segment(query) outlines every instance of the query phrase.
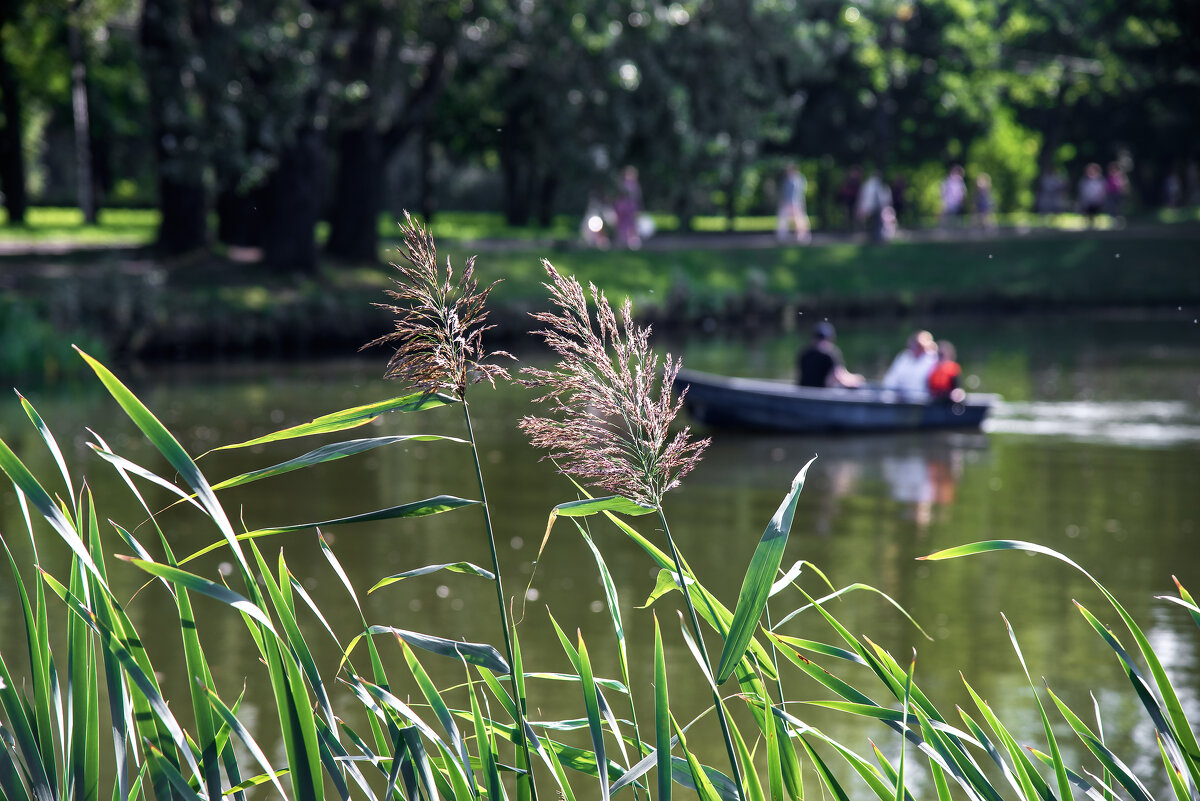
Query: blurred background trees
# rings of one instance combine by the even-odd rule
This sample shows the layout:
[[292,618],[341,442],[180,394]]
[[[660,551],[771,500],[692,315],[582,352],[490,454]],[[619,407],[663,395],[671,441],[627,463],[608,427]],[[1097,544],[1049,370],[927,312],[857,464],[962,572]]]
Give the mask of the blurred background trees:
[[810,181],[811,206],[825,227],[840,223],[835,191],[856,164],[905,178],[910,204],[918,213],[935,213],[936,183],[951,162],[991,174],[1000,211],[1031,208],[1039,174],[1061,169],[1074,179],[1088,161],[1123,163],[1142,203],[1157,205],[1171,173],[1185,186],[1197,179],[1200,79],[1200,9],[1180,0],[978,0],[806,0],[268,0],[62,0],[66,13],[47,14],[39,0],[0,0],[0,186],[9,224],[20,224],[28,204],[78,205],[90,219],[103,206],[153,206],[161,211],[160,247],[171,254],[219,245],[260,248],[271,265],[296,273],[316,269],[319,224],[329,224],[323,246],[340,260],[375,259],[380,215],[409,207],[430,216],[440,208],[499,210],[515,225],[544,223],[557,213],[581,213],[589,195],[605,195],[623,164],[638,166],[648,207],[676,214],[685,228],[695,214],[770,213],[783,161],[798,159]]

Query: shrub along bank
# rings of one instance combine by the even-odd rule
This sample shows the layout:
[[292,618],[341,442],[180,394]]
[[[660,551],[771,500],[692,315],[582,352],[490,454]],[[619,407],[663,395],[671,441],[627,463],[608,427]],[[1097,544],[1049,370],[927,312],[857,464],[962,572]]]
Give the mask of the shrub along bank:
[[[771,328],[789,325],[797,313],[856,316],[969,311],[988,312],[1131,308],[1173,308],[1200,303],[1200,273],[1192,268],[1200,239],[1200,224],[1189,223],[1102,232],[1059,233],[949,241],[898,242],[883,247],[843,243],[801,248],[733,246],[721,238],[678,240],[678,248],[634,251],[594,251],[562,246],[549,252],[519,241],[451,242],[439,254],[458,264],[477,254],[476,271],[482,284],[501,279],[490,300],[498,335],[516,335],[530,328],[526,315],[544,298],[542,256],[583,281],[603,286],[611,299],[632,296],[637,315],[661,328]],[[302,279],[216,256],[162,262],[145,250],[105,250],[45,256],[9,255],[0,262],[7,297],[25,305],[59,331],[78,331],[99,341],[114,355],[147,359],[341,354],[371,339],[386,323],[383,311],[373,305],[394,271],[385,265],[326,264],[319,275]]]

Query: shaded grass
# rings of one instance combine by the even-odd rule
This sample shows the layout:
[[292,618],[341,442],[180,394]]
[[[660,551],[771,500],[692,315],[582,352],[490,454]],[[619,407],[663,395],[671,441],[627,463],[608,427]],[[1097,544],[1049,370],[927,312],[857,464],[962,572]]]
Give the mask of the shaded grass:
[[[494,305],[519,314],[543,298],[541,259],[546,254],[559,269],[603,286],[613,298],[632,296],[638,304],[695,316],[724,306],[731,297],[755,296],[807,308],[872,314],[917,309],[959,309],[1073,306],[1090,307],[1185,305],[1200,299],[1200,272],[1190,269],[1200,238],[1200,210],[1176,209],[1156,213],[1165,224],[1144,224],[1123,230],[1067,233],[1048,231],[1022,236],[1002,234],[990,240],[902,242],[883,247],[840,243],[803,248],[781,247],[705,248],[701,237],[695,246],[634,252],[585,250],[574,247],[576,219],[560,215],[548,229],[507,227],[498,213],[443,212],[431,228],[455,264],[477,253],[480,280],[504,279],[493,297]],[[59,242],[85,249],[65,257],[85,268],[105,260],[85,251],[88,245],[145,244],[153,240],[158,214],[153,210],[103,209],[99,226],[84,226],[78,209],[32,208],[26,227],[0,226],[0,244]],[[227,270],[192,267],[171,271],[171,292],[246,296],[244,305],[261,310],[286,301],[297,289],[294,278],[251,265],[230,265]],[[347,292],[374,290],[386,285],[390,271],[379,265],[326,263],[319,278],[302,283]],[[380,222],[383,262],[393,260],[396,223],[387,217]],[[769,230],[773,217],[747,217],[735,221],[739,231]],[[5,260],[9,265],[38,264],[42,257],[11,254]],[[726,221],[716,217],[695,220],[700,230],[720,230]],[[1051,222],[1067,229],[1078,223],[1077,215],[1061,215]],[[664,232],[676,225],[673,217],[655,218]]]
[[[1003,239],[973,242],[898,243],[886,247],[846,244],[807,248],[688,249],[669,251],[608,252],[563,250],[549,257],[559,269],[603,286],[612,297],[631,295],[639,302],[662,305],[672,293],[687,295],[691,302],[714,302],[733,294],[757,291],[802,304],[867,310],[914,306],[979,307],[1020,305],[1149,306],[1190,303],[1200,298],[1200,273],[1190,268],[1200,239],[1200,228],[1191,226],[1167,238],[1148,228],[1147,232]],[[495,303],[522,306],[540,296],[542,273],[537,252],[515,250],[481,254],[477,267],[482,280],[505,279],[495,293]],[[470,252],[451,245],[448,252],[456,262]]]

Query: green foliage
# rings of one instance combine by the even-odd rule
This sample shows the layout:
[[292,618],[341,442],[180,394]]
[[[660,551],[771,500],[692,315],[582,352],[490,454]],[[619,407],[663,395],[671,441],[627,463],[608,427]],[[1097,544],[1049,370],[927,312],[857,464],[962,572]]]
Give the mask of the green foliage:
[[1009,109],[998,109],[994,115],[986,135],[973,141],[968,148],[965,167],[968,181],[983,173],[989,174],[992,182],[994,208],[1003,211],[1033,208],[1033,190],[1038,174],[1037,156],[1041,145],[1041,136],[1017,123]]
[[[1077,606],[1084,626],[1108,645],[1157,741],[1160,763],[1149,769],[1105,740],[1093,714],[1071,709],[1057,692],[1035,686],[1014,632],[1012,657],[1025,674],[1046,742],[1023,742],[999,705],[966,689],[975,706],[947,716],[921,686],[916,661],[898,659],[866,637],[854,635],[832,612],[830,601],[863,585],[833,588],[821,573],[803,564],[779,576],[804,473],[800,473],[747,563],[743,588],[732,611],[692,570],[671,534],[665,513],[618,498],[590,499],[584,491],[554,509],[547,534],[562,517],[591,549],[609,609],[613,640],[589,643],[556,627],[572,673],[547,675],[534,668],[551,655],[522,653],[513,622],[500,615],[504,647],[404,628],[405,620],[369,621],[328,542],[318,539],[331,571],[359,611],[358,622],[339,632],[292,574],[282,548],[272,564],[259,548],[260,537],[307,528],[347,525],[381,513],[358,514],[318,524],[287,524],[246,534],[235,529],[224,507],[221,488],[268,480],[288,470],[337,469],[342,459],[405,441],[403,436],[334,441],[222,482],[208,478],[219,451],[204,457],[204,468],[124,383],[96,358],[82,359],[171,469],[159,474],[117,455],[97,433],[91,447],[123,479],[131,498],[97,498],[76,477],[45,420],[22,398],[35,443],[53,457],[49,474],[36,477],[6,442],[0,440],[0,467],[16,486],[34,556],[18,563],[12,531],[3,532],[17,623],[25,631],[25,654],[0,654],[0,789],[7,799],[217,798],[270,782],[284,798],[502,800],[515,788],[517,797],[607,798],[623,790],[636,797],[671,798],[678,784],[706,799],[803,799],[802,765],[820,785],[808,794],[907,801],[916,787],[935,787],[939,798],[1068,800],[1077,792],[1100,799],[1117,786],[1131,798],[1147,801],[1163,786],[1188,799],[1200,782],[1200,750],[1184,699],[1146,632],[1113,595],[1067,556],[1031,542],[979,542],[930,554],[930,562],[1018,549],[1064,562],[1093,584],[1112,613]],[[589,523],[635,542],[662,573],[651,603],[661,606],[680,598],[687,615],[680,636],[696,657],[698,678],[712,684],[714,704],[692,721],[677,720],[666,679],[669,636],[654,617],[652,641],[629,640],[616,584]],[[168,490],[211,527],[215,543],[236,562],[234,587],[176,558],[157,496],[142,495],[147,482]],[[411,395],[330,414],[226,449],[285,449],[307,436],[336,437],[386,413],[444,415],[456,398]],[[187,676],[180,697],[167,698],[136,626],[153,597],[172,599]],[[269,688],[252,731],[239,714],[244,698],[217,687],[210,666],[224,648],[253,648]],[[883,746],[841,742],[803,719],[811,705],[878,725]],[[577,684],[577,715],[562,719],[526,719],[537,678]],[[383,643],[398,645],[421,700],[402,699],[379,656]],[[411,567],[374,587],[447,569],[500,586],[500,573],[462,562]],[[428,513],[476,514],[488,505],[451,496],[393,506]],[[701,743],[715,740],[715,716],[727,744],[729,767],[703,764]],[[108,530],[106,505],[131,499],[144,519]],[[203,643],[213,613],[243,623],[216,648]],[[621,680],[596,675],[593,657],[614,644],[620,656]],[[631,685],[627,659],[653,661],[653,687]],[[70,564],[42,561],[49,535],[70,548]],[[312,612],[335,646],[311,644],[304,622]],[[1200,622],[1200,607],[1181,585],[1175,611]],[[115,746],[101,756],[101,705],[106,703]],[[131,586],[116,570],[153,584],[126,600],[113,588]],[[653,737],[643,740],[635,709],[654,712]],[[1069,764],[1061,738],[1078,738],[1082,764]],[[450,668],[430,675],[417,656],[417,648]],[[715,674],[704,643],[715,637],[723,646]],[[340,657],[334,675],[322,674],[323,649]],[[135,556],[110,557],[112,532]],[[654,510],[654,539],[633,527]],[[627,695],[631,720],[622,719],[612,700]],[[422,435],[449,448],[464,444],[454,436]],[[1098,699],[1096,715],[1115,703],[1127,713],[1123,699]],[[277,733],[283,749],[263,749],[260,742]],[[783,627],[802,624],[804,638],[783,634]],[[201,595],[208,615],[196,615],[192,602]],[[137,536],[154,538],[155,558]],[[468,415],[466,443],[476,446]],[[737,689],[715,686],[735,677]]]
[[79,332],[63,331],[41,315],[33,304],[16,298],[10,293],[0,294],[0,371],[7,376],[50,379],[82,374],[81,365],[71,352],[72,344],[78,343],[102,353],[104,348],[93,336]]

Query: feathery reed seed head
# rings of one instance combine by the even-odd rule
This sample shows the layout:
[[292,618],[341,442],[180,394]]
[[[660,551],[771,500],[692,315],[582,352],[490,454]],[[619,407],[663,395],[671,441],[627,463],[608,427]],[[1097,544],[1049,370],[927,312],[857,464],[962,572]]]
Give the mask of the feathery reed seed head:
[[549,262],[542,260],[550,281],[545,284],[558,311],[531,315],[546,327],[537,332],[561,358],[552,372],[531,367],[522,370],[522,384],[545,391],[536,401],[550,404],[548,417],[527,416],[519,423],[535,447],[544,448],[564,473],[576,476],[584,482],[650,506],[659,506],[664,494],[695,466],[710,440],[693,440],[687,427],[671,437],[670,425],[682,407],[683,397],[672,400],[669,389],[682,363],[667,354],[659,376],[659,359],[649,345],[650,328],[634,325],[630,300],[624,302],[618,319],[604,294],[591,284],[588,290],[596,310],[594,323],[585,291],[574,277],[561,275]]
[[461,399],[469,385],[486,380],[494,386],[496,379],[509,379],[506,368],[484,362],[491,357],[513,357],[505,351],[484,352],[481,335],[494,326],[485,325],[487,299],[496,282],[479,291],[473,274],[474,257],[469,258],[456,282],[448,259],[443,274],[438,265],[434,240],[427,230],[406,211],[401,225],[403,264],[393,264],[400,274],[392,279],[397,288],[386,292],[397,304],[377,304],[395,314],[395,330],[362,347],[387,344],[396,348],[387,366],[384,377],[399,379],[415,388],[429,392],[448,389]]

